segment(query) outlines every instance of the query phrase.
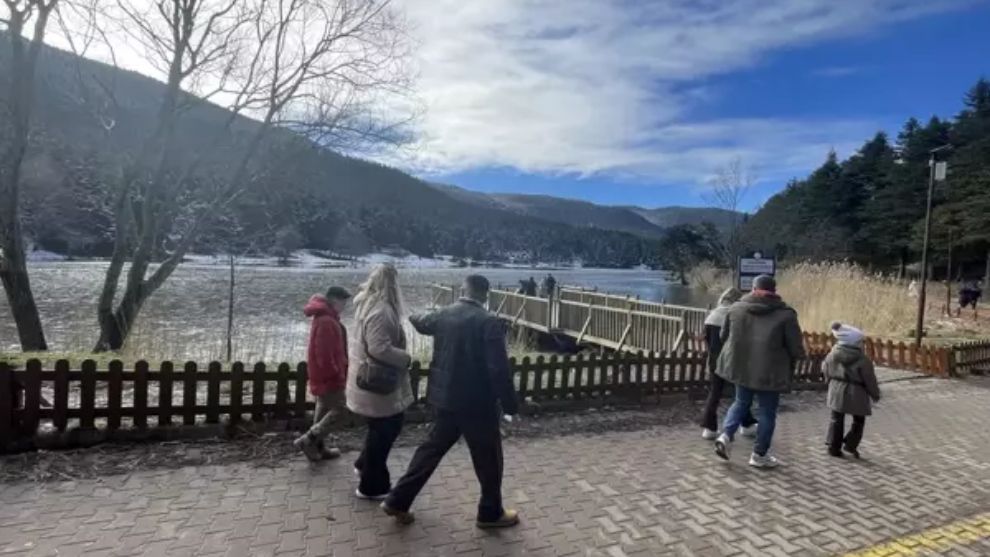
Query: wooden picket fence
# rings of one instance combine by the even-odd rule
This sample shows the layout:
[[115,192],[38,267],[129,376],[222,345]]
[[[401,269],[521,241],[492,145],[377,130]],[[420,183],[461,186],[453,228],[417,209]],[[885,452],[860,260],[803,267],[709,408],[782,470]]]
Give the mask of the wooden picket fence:
[[958,344],[953,347],[954,355],[953,354],[956,374],[983,374],[990,373],[990,340],[984,340]]
[[[307,370],[305,362],[294,367],[284,363],[271,369],[261,362],[249,368],[238,362],[226,368],[216,361],[203,368],[192,362],[178,368],[171,362],[163,362],[154,370],[143,360],[130,368],[115,360],[101,370],[94,361],[85,361],[76,369],[64,360],[47,369],[39,360],[29,360],[24,369],[16,370],[0,361],[0,453],[16,442],[44,436],[64,439],[62,445],[80,442],[66,439],[66,433],[87,433],[99,440],[116,438],[118,433],[170,430],[175,427],[252,422],[304,420],[315,404],[307,400]],[[598,402],[641,401],[649,397],[703,390],[708,380],[704,353],[675,353],[553,356],[510,360],[519,398],[527,404]],[[796,388],[813,388],[821,383],[821,357],[815,356],[801,363],[795,377]],[[416,362],[411,369],[411,381],[417,405],[425,405],[429,371]]]
[[[924,345],[918,347],[911,343],[878,340],[867,337],[863,344],[864,353],[878,366],[915,371],[939,377],[950,377],[957,375],[956,347]],[[834,336],[826,333],[804,333],[806,347],[817,352],[827,352],[835,343]]]

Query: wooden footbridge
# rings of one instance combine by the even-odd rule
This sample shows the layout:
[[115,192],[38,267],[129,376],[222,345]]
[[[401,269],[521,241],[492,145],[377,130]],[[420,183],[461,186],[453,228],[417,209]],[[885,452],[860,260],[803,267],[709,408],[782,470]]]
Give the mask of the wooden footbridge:
[[[707,309],[644,301],[634,297],[604,293],[575,287],[561,287],[549,298],[529,296],[501,289],[491,290],[488,309],[519,327],[551,335],[571,337],[578,345],[592,345],[615,351],[671,352],[692,348],[692,341],[702,335]],[[432,302],[435,307],[453,303],[458,297],[458,288],[444,285],[432,285]]]

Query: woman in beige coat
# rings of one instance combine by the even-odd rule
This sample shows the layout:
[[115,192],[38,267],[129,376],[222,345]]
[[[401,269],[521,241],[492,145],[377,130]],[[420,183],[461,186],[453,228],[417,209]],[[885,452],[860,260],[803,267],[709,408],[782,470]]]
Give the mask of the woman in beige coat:
[[[363,450],[354,465],[360,476],[360,484],[356,492],[356,497],[376,500],[384,498],[392,488],[387,461],[391,449],[403,426],[404,410],[414,402],[408,370],[411,359],[406,350],[406,340],[401,323],[402,306],[397,271],[392,265],[382,265],[374,269],[355,297],[356,315],[356,338],[351,347],[350,363],[346,387],[347,406],[352,412],[366,418],[368,427]],[[357,384],[357,375],[362,368],[373,360],[400,369],[397,389],[386,396],[362,389]]]

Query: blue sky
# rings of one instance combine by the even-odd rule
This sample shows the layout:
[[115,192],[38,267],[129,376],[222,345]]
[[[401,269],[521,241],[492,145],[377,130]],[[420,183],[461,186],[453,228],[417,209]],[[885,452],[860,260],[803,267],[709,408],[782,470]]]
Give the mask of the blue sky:
[[747,209],[759,205],[793,176],[803,176],[823,160],[830,147],[845,157],[878,129],[894,135],[908,116],[952,115],[960,109],[963,92],[981,75],[990,76],[990,2],[958,0],[726,0],[722,2],[639,2],[584,0],[557,3],[520,0],[488,0],[482,3],[408,0],[409,13],[423,37],[420,72],[427,111],[421,124],[421,142],[403,165],[422,177],[481,191],[547,194],[619,205],[704,205],[704,190],[717,169],[738,158],[760,178],[746,201]]

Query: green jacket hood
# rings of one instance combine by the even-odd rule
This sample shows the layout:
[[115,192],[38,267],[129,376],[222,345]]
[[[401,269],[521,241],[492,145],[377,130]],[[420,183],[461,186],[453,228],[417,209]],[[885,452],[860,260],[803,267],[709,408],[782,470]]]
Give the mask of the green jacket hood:
[[747,294],[737,303],[745,308],[748,313],[759,315],[765,315],[780,310],[790,310],[791,308],[778,296],[768,297],[770,296],[758,296],[751,294]]

